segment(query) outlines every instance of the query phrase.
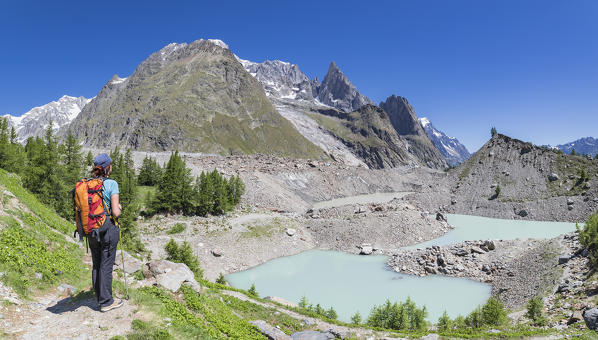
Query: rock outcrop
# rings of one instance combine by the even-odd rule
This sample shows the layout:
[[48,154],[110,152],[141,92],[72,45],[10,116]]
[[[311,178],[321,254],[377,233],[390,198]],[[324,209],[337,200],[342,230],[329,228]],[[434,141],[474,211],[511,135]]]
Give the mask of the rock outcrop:
[[444,168],[448,165],[439,151],[434,145],[424,130],[417,117],[415,111],[405,98],[393,95],[387,98],[385,102],[381,102],[379,106],[387,113],[392,125],[399,135],[407,140],[409,146],[408,151],[413,154],[426,165],[433,168]]
[[145,264],[142,269],[144,277],[153,284],[156,284],[174,292],[178,290],[183,284],[188,284],[197,292],[201,291],[201,287],[197,281],[195,280],[193,272],[183,263],[176,263],[165,260],[157,260]]
[[312,83],[312,86],[320,102],[343,111],[348,112],[356,111],[366,104],[373,104],[372,100],[361,94],[338,67],[334,61],[332,61],[326,74],[321,84],[318,85],[317,80]]
[[435,128],[433,124],[425,117],[423,117],[418,120],[434,145],[441,153],[448,165],[452,166],[456,166],[467,160],[471,155],[467,149],[457,138],[448,136],[443,132]]

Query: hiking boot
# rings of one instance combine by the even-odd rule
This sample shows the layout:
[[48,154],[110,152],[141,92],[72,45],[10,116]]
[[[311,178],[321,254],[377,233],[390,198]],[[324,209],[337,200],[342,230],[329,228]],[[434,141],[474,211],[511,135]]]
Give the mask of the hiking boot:
[[119,298],[115,299],[114,300],[112,304],[107,306],[103,306],[100,308],[101,312],[107,312],[114,309],[121,307],[124,303],[122,299],[117,299]]

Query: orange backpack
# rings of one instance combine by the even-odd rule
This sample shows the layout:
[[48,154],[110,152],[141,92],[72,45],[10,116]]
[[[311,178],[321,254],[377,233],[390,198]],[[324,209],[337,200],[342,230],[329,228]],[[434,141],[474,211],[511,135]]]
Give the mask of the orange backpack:
[[78,233],[81,241],[84,236],[90,235],[94,229],[98,229],[103,226],[109,213],[103,197],[103,178],[84,178],[77,183],[73,191],[74,207],[76,226],[75,234]]

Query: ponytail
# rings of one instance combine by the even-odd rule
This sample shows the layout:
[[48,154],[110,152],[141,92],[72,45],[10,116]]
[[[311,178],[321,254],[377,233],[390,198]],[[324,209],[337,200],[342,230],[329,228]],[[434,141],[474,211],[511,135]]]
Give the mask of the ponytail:
[[101,166],[94,166],[94,167],[92,171],[92,176],[95,177],[105,177],[105,172],[103,167]]

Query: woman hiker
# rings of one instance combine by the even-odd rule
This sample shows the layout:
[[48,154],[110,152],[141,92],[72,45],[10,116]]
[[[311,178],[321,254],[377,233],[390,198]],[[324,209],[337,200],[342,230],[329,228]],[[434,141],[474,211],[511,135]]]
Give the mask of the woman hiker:
[[[93,265],[92,274],[92,282],[98,304],[102,313],[121,307],[123,303],[122,299],[113,298],[112,293],[113,265],[114,266],[117,247],[119,240],[119,228],[114,224],[110,218],[106,218],[106,230],[100,233],[99,237],[89,237],[89,245],[91,252]],[[121,213],[121,207],[119,203],[119,189],[118,184],[115,180],[108,178],[112,170],[112,160],[107,154],[103,153],[94,158],[94,166],[92,172],[93,177],[103,179],[103,184],[102,191],[104,200],[109,212],[114,218],[118,218]]]

